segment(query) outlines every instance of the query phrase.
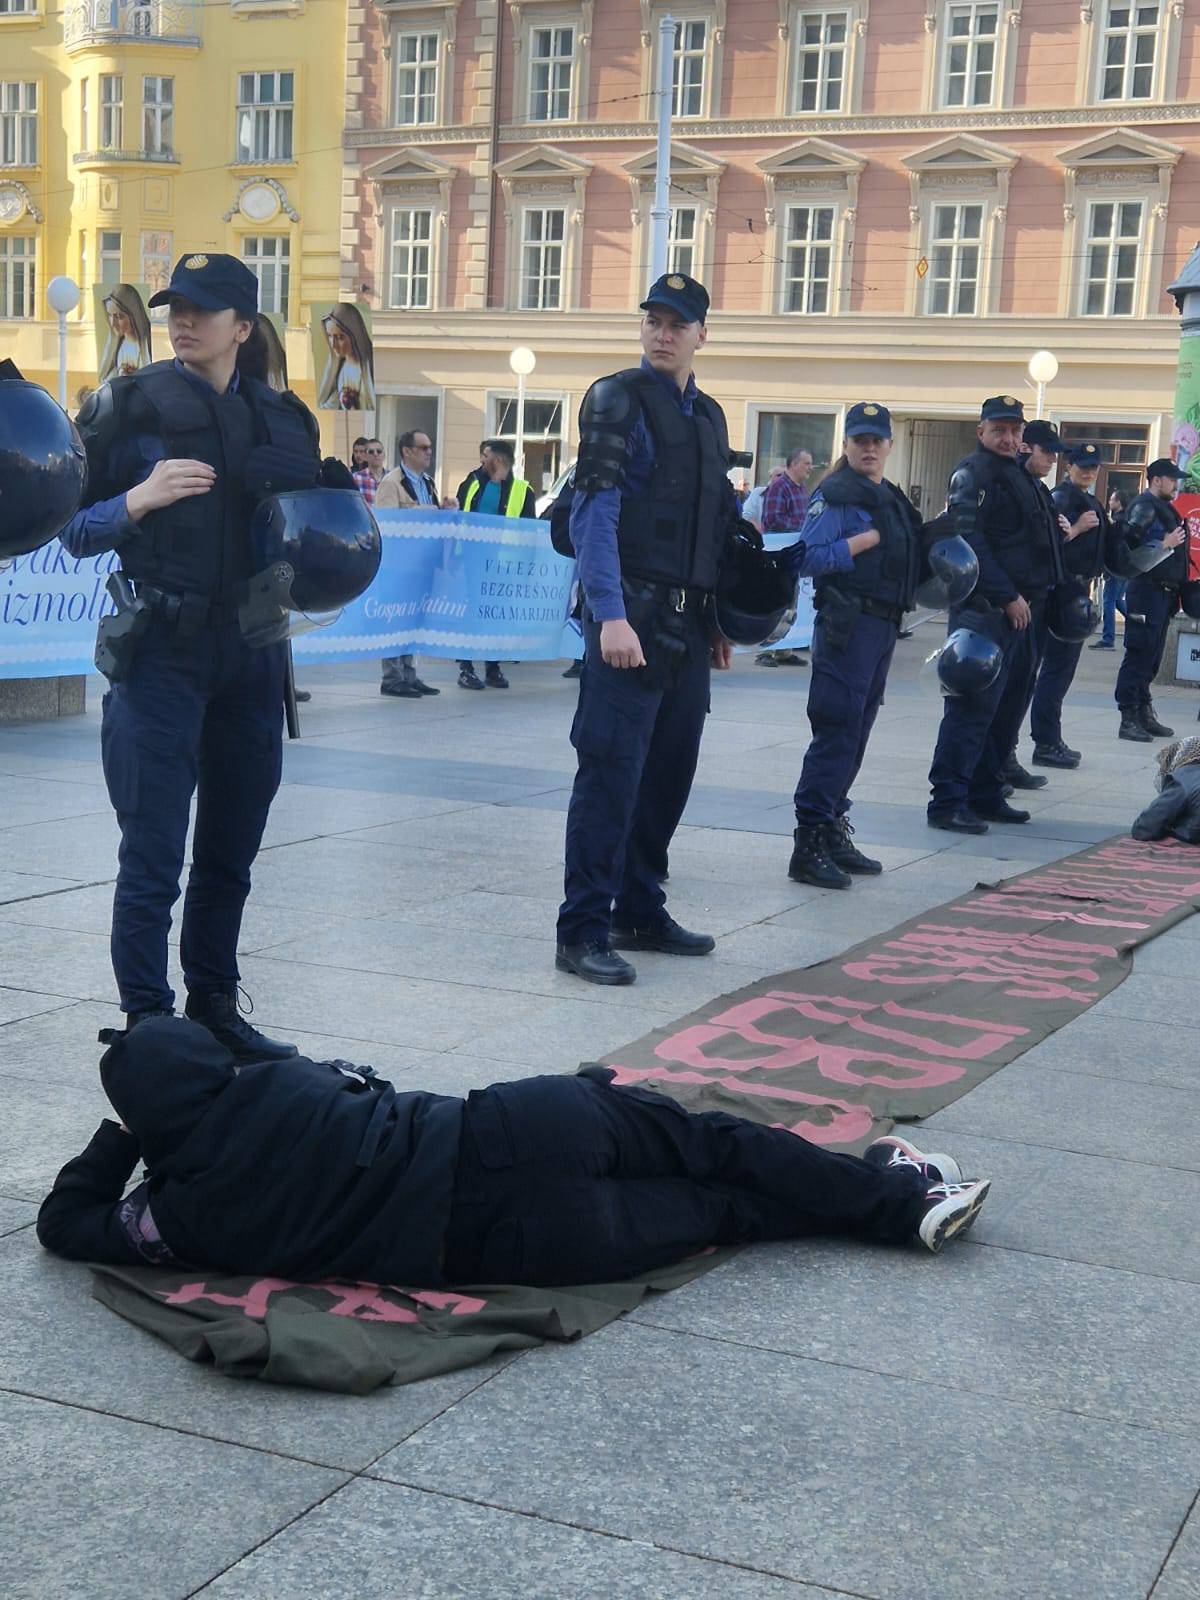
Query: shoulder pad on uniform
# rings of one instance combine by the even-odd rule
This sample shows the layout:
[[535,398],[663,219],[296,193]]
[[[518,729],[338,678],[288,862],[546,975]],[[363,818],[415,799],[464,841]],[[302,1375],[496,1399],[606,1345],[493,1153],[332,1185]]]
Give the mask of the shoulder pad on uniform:
[[956,468],[949,481],[948,496],[948,505],[956,507],[972,506],[977,507],[982,501],[986,486],[980,482],[970,461],[965,461]]
[[627,438],[639,411],[639,405],[632,387],[622,376],[613,375],[594,382],[585,396],[580,411],[580,443],[576,471],[576,486],[585,493],[616,487],[624,463]]
[[106,381],[88,395],[78,412],[75,421],[82,439],[87,447],[106,449],[112,442],[117,431],[120,409],[113,382]]
[[1140,495],[1131,502],[1125,514],[1125,521],[1131,526],[1143,531],[1153,526],[1157,521],[1154,508],[1148,495]]

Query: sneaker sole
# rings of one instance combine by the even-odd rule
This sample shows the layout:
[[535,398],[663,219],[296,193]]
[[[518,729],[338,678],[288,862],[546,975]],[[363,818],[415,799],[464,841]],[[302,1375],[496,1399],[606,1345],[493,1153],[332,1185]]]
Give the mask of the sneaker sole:
[[636,971],[631,971],[629,975],[596,975],[583,973],[565,959],[556,956],[555,961],[556,969],[580,977],[582,981],[605,986],[626,986],[633,983],[636,978]]
[[935,1224],[931,1238],[921,1231],[920,1238],[923,1245],[933,1253],[939,1253],[947,1243],[968,1231],[974,1223],[990,1189],[991,1180],[985,1179],[973,1183],[974,1193],[965,1205],[955,1200],[946,1200],[939,1209],[945,1208],[945,1214]]
[[946,1152],[932,1153],[923,1152],[910,1142],[895,1134],[891,1134],[872,1141],[872,1146],[889,1145],[901,1151],[905,1156],[919,1164],[925,1163],[938,1168],[947,1182],[958,1183],[964,1181],[961,1169],[956,1160]]

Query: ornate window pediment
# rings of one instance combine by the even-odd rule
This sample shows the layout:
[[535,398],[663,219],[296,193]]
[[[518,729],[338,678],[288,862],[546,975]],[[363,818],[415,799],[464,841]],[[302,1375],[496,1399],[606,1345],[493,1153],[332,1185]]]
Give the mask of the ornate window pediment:
[[859,180],[866,159],[845,148],[812,135],[758,161],[766,196],[765,218],[774,240],[764,282],[764,310],[770,313],[835,314],[849,309],[850,274]]
[[[386,268],[378,275],[382,284],[381,303],[390,309],[436,309],[447,304],[448,253],[446,245],[451,190],[457,168],[422,148],[402,148],[362,169],[361,176],[369,184],[380,231],[379,251]],[[408,286],[401,297],[395,290],[401,280]]]
[[[673,216],[673,227],[682,222],[691,262],[690,274],[706,282],[711,276],[711,251],[720,180],[727,164],[702,150],[679,141],[672,141],[670,149],[670,180],[669,199]],[[650,149],[622,163],[629,178],[631,194],[631,220],[634,231],[631,255],[631,292],[635,306],[642,299],[649,276],[647,265],[651,259],[651,220],[656,168],[656,151]],[[686,270],[683,266],[671,270]]]
[[522,304],[522,254],[529,237],[524,214],[531,209],[562,212],[562,219],[542,219],[552,232],[543,242],[554,256],[560,286],[556,310],[570,310],[580,303],[585,190],[592,163],[553,146],[539,146],[500,161],[493,168],[500,181],[504,204],[506,283],[506,303],[511,309]]
[[998,308],[1000,277],[998,263],[1002,260],[1010,174],[1020,157],[1002,145],[966,133],[951,135],[901,159],[910,177],[910,222],[916,264],[924,263],[925,274],[913,273],[909,282],[906,308],[909,314],[992,315]]

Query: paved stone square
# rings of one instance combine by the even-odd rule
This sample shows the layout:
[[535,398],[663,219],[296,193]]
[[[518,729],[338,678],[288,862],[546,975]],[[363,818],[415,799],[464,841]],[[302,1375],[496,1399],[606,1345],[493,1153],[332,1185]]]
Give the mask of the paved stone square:
[[[576,1346],[546,1347],[426,1383],[354,1398],[235,1382],[194,1366],[90,1300],[86,1270],[45,1256],[32,1233],[37,1201],[104,1114],[95,1030],[119,1021],[106,941],[117,838],[99,767],[97,695],[85,718],[0,730],[0,1590],[5,1600],[291,1600],[389,1597],[861,1597],[882,1600],[1197,1600],[1200,1595],[1200,1250],[1200,1069],[1194,1029],[1200,917],[1144,947],[1129,979],[1100,1004],[929,1121],[937,1141],[996,1182],[971,1239],[938,1257],[823,1241],[754,1249]],[[448,663],[425,663],[439,699],[383,700],[373,664],[304,670],[303,741],[290,745],[244,928],[244,978],[257,1022],[314,1054],[368,1061],[400,1083],[454,1093],[536,1071],[565,1071],[752,979],[822,959],[987,880],[1018,872],[1121,830],[1151,794],[1154,747],[1118,744],[1111,688],[1119,655],[1086,652],[1064,730],[1086,759],[1029,800],[1035,821],[966,840],[925,827],[925,777],[940,705],[918,674],[932,631],[904,643],[859,786],[858,842],[885,861],[885,876],[838,895],[788,882],[792,792],[805,746],[807,669],[761,670],[746,657],[715,684],[697,786],[671,856],[670,910],[684,923],[720,935],[711,960],[641,956],[633,989],[594,989],[552,968],[575,688],[553,663],[513,667],[510,692],[461,693]],[[1163,690],[1158,710],[1181,733],[1195,730],[1196,696]]]

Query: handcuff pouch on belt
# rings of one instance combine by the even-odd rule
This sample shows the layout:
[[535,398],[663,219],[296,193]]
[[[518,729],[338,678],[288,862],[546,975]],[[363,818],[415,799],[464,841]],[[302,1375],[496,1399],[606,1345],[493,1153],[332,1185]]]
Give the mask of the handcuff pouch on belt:
[[627,621],[637,634],[647,663],[636,671],[646,688],[665,691],[674,688],[688,659],[690,648],[687,613],[692,599],[686,589],[622,576],[622,585]]
[[127,677],[137,650],[138,642],[149,626],[153,612],[148,601],[134,592],[128,578],[120,571],[114,571],[108,578],[106,587],[117,609],[101,619],[98,629],[94,660],[97,669],[113,686]]

